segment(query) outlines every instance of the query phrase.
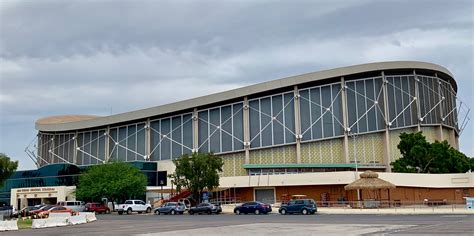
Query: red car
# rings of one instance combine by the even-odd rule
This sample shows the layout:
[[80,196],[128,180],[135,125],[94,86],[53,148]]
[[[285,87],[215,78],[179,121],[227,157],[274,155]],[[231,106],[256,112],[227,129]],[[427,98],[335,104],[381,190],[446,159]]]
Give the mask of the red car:
[[85,206],[85,211],[88,212],[94,212],[98,214],[104,213],[106,214],[110,214],[110,210],[109,207],[103,204],[99,203],[87,203]]

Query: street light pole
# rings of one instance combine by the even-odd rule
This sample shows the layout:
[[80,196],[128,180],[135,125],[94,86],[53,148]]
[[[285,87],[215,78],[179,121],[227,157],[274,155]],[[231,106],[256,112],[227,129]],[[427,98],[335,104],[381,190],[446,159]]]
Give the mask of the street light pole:
[[[356,149],[356,134],[354,133],[352,133],[353,143],[354,160],[355,164],[355,180],[359,179],[358,178],[358,163]],[[360,191],[361,190],[357,189],[357,196],[358,206],[360,203]]]

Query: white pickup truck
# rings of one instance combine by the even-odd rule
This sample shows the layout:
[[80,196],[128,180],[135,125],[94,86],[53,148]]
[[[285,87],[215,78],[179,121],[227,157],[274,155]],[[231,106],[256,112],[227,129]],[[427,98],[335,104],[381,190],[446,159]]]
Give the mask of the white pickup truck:
[[131,214],[133,212],[138,212],[139,214],[143,212],[150,213],[152,209],[151,205],[149,204],[147,204],[141,200],[126,200],[124,204],[120,204],[117,209],[116,209],[119,215],[122,215],[125,211],[127,214]]

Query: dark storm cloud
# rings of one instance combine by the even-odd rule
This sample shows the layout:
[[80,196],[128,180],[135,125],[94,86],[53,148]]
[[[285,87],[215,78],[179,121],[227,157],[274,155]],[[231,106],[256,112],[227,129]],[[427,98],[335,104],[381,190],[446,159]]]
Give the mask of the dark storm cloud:
[[[0,83],[1,128],[0,150],[20,160],[22,169],[34,165],[26,160],[22,150],[34,135],[34,121],[40,117],[61,114],[90,114],[105,115],[139,109],[292,75],[354,64],[390,60],[418,60],[432,62],[445,66],[455,75],[459,85],[459,96],[472,106],[474,98],[470,91],[473,87],[473,1],[235,1],[1,1],[0,6]],[[474,129],[470,125],[461,138],[461,150],[474,157],[474,147],[468,144],[474,141]]]

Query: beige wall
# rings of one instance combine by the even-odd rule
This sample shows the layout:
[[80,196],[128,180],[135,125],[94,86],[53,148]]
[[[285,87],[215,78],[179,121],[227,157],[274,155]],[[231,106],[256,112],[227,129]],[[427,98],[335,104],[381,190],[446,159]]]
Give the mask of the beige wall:
[[11,204],[17,208],[17,199],[22,199],[20,204],[22,208],[28,206],[27,199],[40,198],[42,199],[47,198],[55,198],[59,201],[75,201],[75,192],[76,186],[56,186],[52,187],[43,187],[21,188],[11,189]]
[[[347,171],[342,171],[340,172],[327,172],[311,173],[295,174],[277,175],[243,176],[221,177],[220,182],[221,187],[254,187],[277,186],[289,186],[312,185],[345,185],[355,181],[355,172]],[[389,181],[397,186],[435,188],[474,188],[474,173],[448,174],[417,174],[395,173],[379,173],[379,178]]]

